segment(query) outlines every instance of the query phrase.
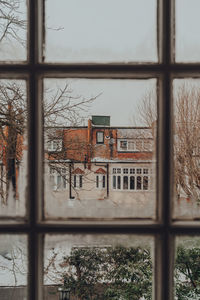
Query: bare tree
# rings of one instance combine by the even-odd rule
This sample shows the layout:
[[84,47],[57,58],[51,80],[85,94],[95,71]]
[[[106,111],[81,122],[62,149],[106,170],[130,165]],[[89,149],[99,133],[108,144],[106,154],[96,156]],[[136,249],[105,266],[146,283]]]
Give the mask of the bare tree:
[[175,173],[176,187],[178,199],[181,195],[183,191],[189,200],[194,200],[198,202],[200,201],[200,88],[193,86],[188,86],[183,84],[178,90],[176,94],[175,101],[175,108],[174,133],[175,137],[174,138]]
[[146,91],[146,92],[141,100],[139,105],[138,106],[139,123],[144,124],[144,126],[150,127],[151,128],[153,123],[157,122],[157,105],[156,96],[156,92],[153,88],[153,90],[150,90]]
[[[183,84],[175,91],[174,98],[174,175],[176,192],[177,200],[182,196],[194,201],[200,202],[200,88],[190,85]],[[145,125],[151,127],[154,122],[157,121],[156,100],[155,93],[151,91],[145,94],[138,109],[141,120]]]
[[22,32],[26,29],[27,25],[27,21],[25,20],[24,15],[20,8],[20,5],[24,2],[20,0],[0,0],[0,43],[4,41],[4,40],[8,41],[15,40],[13,41],[17,41],[21,44],[24,45],[24,40],[21,33]]
[[[14,192],[14,196],[16,197],[17,189],[16,187],[17,183],[16,181],[17,165],[21,162],[24,148],[25,147],[24,142],[26,131],[26,126],[28,114],[27,107],[27,100],[25,89],[21,81],[10,81],[2,80],[0,83],[0,130],[1,152],[1,160],[3,161],[3,165],[0,182],[0,189],[3,202],[7,201],[8,192],[11,184]],[[62,128],[58,128],[58,126],[81,124],[84,120],[83,113],[87,113],[88,107],[97,97],[93,97],[88,99],[78,96],[72,97],[72,91],[67,83],[66,83],[63,88],[58,88],[55,90],[45,90],[44,101],[44,120],[45,132],[48,136],[48,141],[63,138],[63,132]],[[55,151],[56,158],[51,153],[51,159],[65,159],[66,150],[63,146],[60,152]],[[79,143],[79,152],[81,148]],[[60,170],[60,164],[57,169]],[[53,168],[57,168],[55,164]]]

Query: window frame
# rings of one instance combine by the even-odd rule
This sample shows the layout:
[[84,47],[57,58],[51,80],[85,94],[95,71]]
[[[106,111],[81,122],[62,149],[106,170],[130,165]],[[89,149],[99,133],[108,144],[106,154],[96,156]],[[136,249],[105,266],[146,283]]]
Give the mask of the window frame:
[[[86,233],[131,234],[152,235],[155,239],[155,248],[154,287],[154,300],[173,300],[173,275],[174,241],[175,235],[199,235],[200,222],[180,222],[171,220],[172,192],[172,184],[173,180],[172,171],[173,154],[172,149],[172,78],[199,77],[200,69],[200,63],[175,63],[174,42],[175,27],[174,23],[175,9],[175,0],[158,0],[157,10],[158,14],[157,20],[158,24],[158,49],[159,63],[104,64],[42,64],[42,40],[45,35],[43,26],[44,4],[43,0],[30,0],[28,7],[29,24],[28,45],[28,63],[0,63],[0,78],[9,79],[28,79],[28,106],[31,113],[28,126],[29,136],[28,151],[29,149],[28,164],[29,169],[27,203],[28,214],[26,220],[11,220],[0,218],[0,233],[27,234],[28,238],[29,267],[28,286],[28,300],[42,300],[42,287],[43,251],[44,233]],[[159,177],[157,184],[159,187],[157,201],[158,207],[157,212],[158,218],[156,222],[142,221],[124,221],[117,223],[89,223],[66,223],[42,222],[42,212],[40,208],[42,204],[42,153],[43,149],[42,142],[42,115],[41,104],[42,84],[41,80],[43,76],[58,77],[109,78],[134,79],[154,77],[158,78],[159,111],[158,148],[158,165],[157,169]]]
[[[96,132],[96,144],[104,144],[104,131],[100,131],[100,130]],[[101,134],[103,139],[103,141],[99,141],[99,139],[98,135]]]

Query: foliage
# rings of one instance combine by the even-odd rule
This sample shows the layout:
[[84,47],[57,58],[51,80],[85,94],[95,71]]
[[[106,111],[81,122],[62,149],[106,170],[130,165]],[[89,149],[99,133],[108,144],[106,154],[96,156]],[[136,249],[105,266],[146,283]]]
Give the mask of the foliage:
[[116,247],[105,247],[101,248],[97,247],[88,248],[73,248],[69,256],[64,258],[66,269],[63,277],[66,282],[66,286],[71,288],[72,292],[79,297],[79,300],[116,300],[120,299],[127,300],[139,300],[142,296],[150,300],[152,296],[152,264],[150,254],[150,250],[139,247],[128,247],[118,246]]
[[177,251],[177,255],[175,263],[175,268],[176,290],[176,296],[178,300],[181,300],[200,299],[200,248],[194,247],[190,249],[185,247],[181,245],[181,246],[178,247]]

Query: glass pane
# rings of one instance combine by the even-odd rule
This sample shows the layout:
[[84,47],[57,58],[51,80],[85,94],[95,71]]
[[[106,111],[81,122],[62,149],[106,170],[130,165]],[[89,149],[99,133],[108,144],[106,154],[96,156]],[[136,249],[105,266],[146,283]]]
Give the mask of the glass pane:
[[105,63],[112,62],[131,62],[135,61],[142,62],[155,62],[158,60],[157,55],[157,0],[101,0],[59,0],[59,6],[55,0],[46,0],[46,4],[45,8],[46,12],[45,21],[46,29],[45,52],[45,61],[52,62],[64,62],[68,63],[89,62]]
[[199,0],[176,0],[176,39],[176,44],[175,42],[176,50],[176,62],[200,62],[200,21],[199,16],[200,4]]
[[[156,175],[156,134],[157,130],[156,87],[156,79],[138,80],[77,79],[44,79],[44,146],[45,214],[45,218],[76,219],[136,218],[155,218],[155,203],[156,193],[155,186],[156,180],[153,180]],[[65,187],[58,184],[58,177],[60,181],[64,175],[67,183]],[[103,141],[98,144],[97,135],[99,131],[103,132]],[[50,147],[56,140],[60,147],[54,148]],[[66,168],[66,174],[62,174],[61,169]],[[154,182],[155,183],[148,186],[147,182]],[[52,176],[54,184],[52,189]],[[150,146],[146,148],[147,142]],[[132,143],[136,145],[133,149]],[[55,172],[51,172],[52,167]],[[99,181],[96,181],[97,175]]]
[[27,2],[29,1],[23,0],[5,0],[0,2],[0,61],[25,61],[27,58]]
[[174,81],[174,181],[175,185],[174,190],[174,209],[173,214],[174,218],[185,219],[200,219],[200,142],[200,79],[178,79]]
[[27,240],[26,236],[22,235],[11,235],[1,234],[0,237],[0,300],[14,299],[21,300],[27,299]]
[[200,237],[195,237],[188,236],[186,237],[176,237],[176,247],[175,268],[175,272],[174,276],[175,284],[175,299],[192,300],[190,299],[197,300],[200,298],[200,274],[199,270],[200,258]]
[[54,297],[58,297],[62,292],[69,296],[70,292],[70,299],[80,299],[84,300],[89,299],[107,300],[122,299],[133,300],[152,299],[153,259],[153,238],[130,235],[78,235],[67,234],[69,235],[48,235],[45,237],[44,260],[44,296],[48,298],[50,294],[54,293]]
[[25,204],[27,181],[27,105],[26,86],[26,82],[21,80],[0,80],[0,217],[13,216],[25,216]]

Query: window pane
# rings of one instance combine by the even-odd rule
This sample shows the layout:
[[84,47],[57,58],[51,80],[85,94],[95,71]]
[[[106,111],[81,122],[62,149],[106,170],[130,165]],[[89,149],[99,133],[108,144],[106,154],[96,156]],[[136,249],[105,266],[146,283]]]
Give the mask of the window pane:
[[182,237],[176,237],[176,245],[175,268],[174,276],[175,286],[175,299],[181,299],[188,300],[192,299],[196,300],[199,299],[200,291],[200,274],[199,270],[200,254],[200,238],[192,236],[186,236]]
[[26,85],[25,81],[19,80],[0,80],[0,216],[14,216],[12,217],[19,216],[21,217],[25,215],[25,205],[27,182],[27,106]]
[[180,79],[174,81],[174,181],[175,185],[174,190],[174,212],[173,214],[175,218],[184,219],[199,219],[200,215],[200,205],[199,207],[200,199],[200,99],[200,79]]
[[48,235],[45,237],[44,260],[44,282],[45,300],[47,295],[54,292],[58,298],[58,287],[69,289],[71,298],[69,299],[77,299],[76,298],[87,299],[152,299],[153,259],[153,238],[133,235],[89,235],[91,234],[75,235],[69,234],[67,235]]
[[[156,138],[157,130],[156,79],[137,80],[99,79],[63,78],[61,79],[44,79],[44,145],[45,151],[44,155],[45,203],[45,218],[50,219],[88,219],[135,218],[142,217],[155,218],[156,178],[150,190],[148,186],[148,173],[150,169],[154,170],[152,176],[156,176]],[[140,150],[122,148],[123,142],[127,144],[140,140]],[[49,146],[50,142],[60,140],[61,148],[53,151]],[[104,143],[97,143],[98,132],[103,133]],[[60,185],[61,177],[65,177],[67,183],[66,188]],[[50,179],[52,175],[57,178],[53,189]],[[151,147],[147,150],[145,144],[146,140],[151,141]],[[66,174],[61,173],[62,168],[66,168]],[[54,173],[50,173],[53,167]]]
[[130,176],[130,188],[131,190],[135,189],[135,177],[134,176]]
[[25,61],[27,58],[27,0],[6,0],[0,2],[0,61]]
[[123,176],[123,189],[128,189],[128,176]]
[[176,58],[176,62],[195,62],[200,61],[200,21],[199,16],[200,4],[199,0],[176,0]]
[[141,176],[137,176],[137,190],[141,190],[142,188]]
[[0,299],[4,300],[9,299],[17,299],[22,300],[27,299],[27,240],[26,236],[22,235],[15,235],[1,234],[0,237]]
[[52,62],[95,62],[99,63],[118,62],[131,62],[135,61],[144,62],[157,62],[157,0],[108,0],[110,1],[102,0],[60,0],[59,5],[53,0],[48,0],[45,2],[46,6],[45,26],[46,24],[45,57],[45,61]]

